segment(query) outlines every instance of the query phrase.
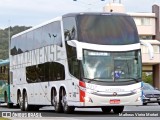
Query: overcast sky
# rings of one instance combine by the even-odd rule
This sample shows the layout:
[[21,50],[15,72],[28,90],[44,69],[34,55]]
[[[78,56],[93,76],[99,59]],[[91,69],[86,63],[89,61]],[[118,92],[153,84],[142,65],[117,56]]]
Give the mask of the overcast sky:
[[[0,0],[0,28],[5,28],[9,26],[9,25],[13,26],[18,25],[33,26],[41,23],[51,19],[58,16],[62,15],[66,13],[73,12],[95,11],[102,12],[102,8],[108,3],[114,1],[112,0],[107,0],[103,1],[99,0],[77,0],[76,2],[73,0]],[[152,5],[156,3],[160,5],[160,0],[121,0],[122,4],[125,6],[126,12],[151,12],[152,10]],[[114,0],[117,2],[120,0]]]

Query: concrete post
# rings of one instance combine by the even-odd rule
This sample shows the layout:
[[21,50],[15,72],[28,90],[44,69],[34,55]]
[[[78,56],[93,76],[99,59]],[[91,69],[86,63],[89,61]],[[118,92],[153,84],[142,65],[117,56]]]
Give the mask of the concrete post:
[[155,20],[156,25],[156,34],[155,39],[160,40],[160,6],[154,4],[152,7],[152,12],[155,13],[156,17],[156,20],[155,18],[156,21]]
[[153,65],[153,86],[155,86],[155,87],[160,89],[160,64],[156,64],[158,65]]

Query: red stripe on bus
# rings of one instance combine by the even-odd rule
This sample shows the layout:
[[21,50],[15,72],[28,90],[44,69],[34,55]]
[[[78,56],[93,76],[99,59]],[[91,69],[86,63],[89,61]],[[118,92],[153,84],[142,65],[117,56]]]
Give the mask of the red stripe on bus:
[[[80,89],[79,93],[80,92],[79,96],[80,94],[79,98],[80,96],[80,102],[85,102],[84,98],[85,96],[85,91]],[[85,89],[86,88],[86,84],[84,82],[80,81],[79,82],[79,86]]]

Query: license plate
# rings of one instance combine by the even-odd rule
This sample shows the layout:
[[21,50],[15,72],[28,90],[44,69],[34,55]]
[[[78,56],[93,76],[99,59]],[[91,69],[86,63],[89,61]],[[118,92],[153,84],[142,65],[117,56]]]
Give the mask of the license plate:
[[150,101],[157,101],[157,99],[155,98],[150,98]]
[[120,100],[118,99],[112,99],[111,101],[110,99],[110,104],[120,104]]

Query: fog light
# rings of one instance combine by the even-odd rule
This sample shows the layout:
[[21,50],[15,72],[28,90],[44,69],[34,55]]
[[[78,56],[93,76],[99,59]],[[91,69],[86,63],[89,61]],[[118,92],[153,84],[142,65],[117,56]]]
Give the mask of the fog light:
[[138,101],[142,101],[142,99],[143,98],[139,97],[136,99],[136,103]]

